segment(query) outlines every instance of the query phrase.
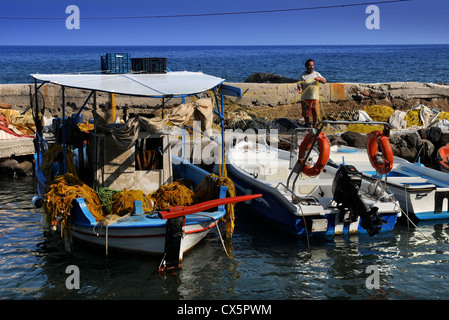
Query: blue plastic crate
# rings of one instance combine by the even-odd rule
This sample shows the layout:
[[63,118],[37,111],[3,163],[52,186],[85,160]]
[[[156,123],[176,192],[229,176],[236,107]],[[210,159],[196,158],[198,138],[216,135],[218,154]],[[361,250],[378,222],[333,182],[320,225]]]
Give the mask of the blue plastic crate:
[[108,53],[101,57],[101,69],[102,73],[118,74],[131,72],[131,58],[129,53]]

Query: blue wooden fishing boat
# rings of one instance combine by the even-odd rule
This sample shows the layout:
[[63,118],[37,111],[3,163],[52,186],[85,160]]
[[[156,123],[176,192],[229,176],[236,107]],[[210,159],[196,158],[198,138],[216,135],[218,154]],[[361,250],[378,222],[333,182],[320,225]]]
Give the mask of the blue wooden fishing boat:
[[[55,120],[53,142],[49,142],[44,135],[39,117],[35,119],[37,129],[35,141],[36,151],[35,157],[38,195],[32,201],[37,205],[50,200],[48,191],[54,178],[60,177],[71,171],[83,184],[92,189],[108,188],[112,190],[138,189],[147,194],[178,179],[188,180],[194,190],[210,174],[171,153],[170,133],[164,132],[164,126],[169,121],[182,127],[194,112],[201,112],[206,125],[212,123],[211,118],[214,112],[213,99],[207,98],[189,102],[184,101],[190,97],[197,96],[208,89],[216,95],[220,94],[218,87],[227,88],[222,84],[223,79],[196,72],[128,73],[120,74],[32,74],[35,81],[35,115],[43,114],[38,102],[38,91],[45,83],[61,86],[62,117]],[[183,254],[195,246],[226,214],[225,205],[254,197],[227,197],[227,187],[221,186],[216,198],[191,205],[176,206],[168,209],[162,209],[155,206],[148,212],[141,200],[134,201],[131,210],[112,219],[113,213],[100,219],[89,205],[91,200],[85,196],[76,198],[68,216],[54,218],[51,222],[56,225],[62,220],[70,223],[69,236],[65,237],[69,249],[72,238],[88,244],[104,247],[107,253],[109,249],[163,255],[161,270],[180,268]],[[97,92],[154,98],[162,102],[163,109],[165,100],[179,98],[180,105],[166,113],[164,118],[131,117],[123,124],[100,124],[97,114]],[[91,92],[76,114],[66,118],[66,88],[75,88]],[[94,117],[94,127],[87,130],[79,130],[80,114],[90,100],[92,105]],[[51,158],[49,150],[58,145],[60,149]],[[223,113],[217,105],[218,113],[223,120]]]

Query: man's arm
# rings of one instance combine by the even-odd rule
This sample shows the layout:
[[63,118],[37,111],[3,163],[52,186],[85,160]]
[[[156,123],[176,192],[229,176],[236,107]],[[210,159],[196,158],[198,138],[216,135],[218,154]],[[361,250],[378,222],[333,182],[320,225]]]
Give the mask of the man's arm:
[[315,80],[323,84],[327,83],[326,82],[326,79],[322,77],[316,77]]

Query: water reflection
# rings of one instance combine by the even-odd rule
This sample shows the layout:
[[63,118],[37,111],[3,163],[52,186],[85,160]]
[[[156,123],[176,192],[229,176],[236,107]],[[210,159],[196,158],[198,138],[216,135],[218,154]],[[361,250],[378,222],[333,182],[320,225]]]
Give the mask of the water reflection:
[[[107,258],[102,250],[94,250],[76,243],[72,254],[66,254],[60,239],[43,235],[40,225],[40,211],[30,204],[34,190],[31,178],[0,182],[0,299],[175,299],[257,299],[443,299],[449,298],[447,287],[449,275],[449,221],[438,221],[419,222],[417,228],[404,224],[397,225],[395,231],[370,237],[366,235],[337,237],[324,239],[311,239],[309,248],[306,241],[289,238],[239,208],[236,212],[236,228],[232,241],[227,243],[228,256],[222,246],[220,236],[215,230],[197,247],[185,255],[182,270],[175,274],[162,277],[156,272],[160,258],[111,253]],[[68,265],[77,265],[80,270],[80,290],[68,290],[64,284],[68,276],[65,271]],[[367,289],[366,282],[369,275],[366,271],[369,266],[375,266],[379,272],[379,289]]]

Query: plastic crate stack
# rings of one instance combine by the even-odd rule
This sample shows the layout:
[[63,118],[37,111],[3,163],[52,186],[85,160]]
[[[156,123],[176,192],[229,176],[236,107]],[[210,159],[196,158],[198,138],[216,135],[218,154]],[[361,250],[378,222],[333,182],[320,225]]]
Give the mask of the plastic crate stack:
[[129,53],[108,53],[101,57],[101,69],[102,73],[116,74],[131,73],[131,58]]
[[167,58],[152,57],[150,58],[133,58],[131,59],[132,67],[132,71],[135,73],[151,73],[149,74],[166,73],[167,71]]

